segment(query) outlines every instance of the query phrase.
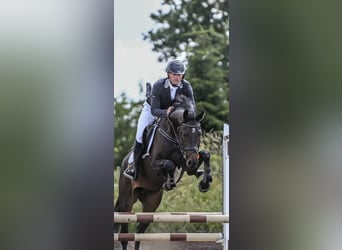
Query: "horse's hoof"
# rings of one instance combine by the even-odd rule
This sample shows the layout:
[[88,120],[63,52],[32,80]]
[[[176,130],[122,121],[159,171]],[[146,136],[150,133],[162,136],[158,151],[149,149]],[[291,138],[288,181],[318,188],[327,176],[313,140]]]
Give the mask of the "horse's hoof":
[[199,191],[202,192],[206,192],[208,191],[210,187],[210,183],[208,182],[206,183],[202,181],[199,183]]

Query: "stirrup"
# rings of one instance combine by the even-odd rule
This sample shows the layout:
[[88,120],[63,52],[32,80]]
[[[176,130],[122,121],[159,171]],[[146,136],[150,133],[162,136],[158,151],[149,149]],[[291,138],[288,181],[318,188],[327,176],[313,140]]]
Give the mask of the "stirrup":
[[124,176],[128,178],[133,180],[136,179],[137,175],[137,173],[136,169],[132,166],[129,167],[125,169],[123,175],[124,173]]

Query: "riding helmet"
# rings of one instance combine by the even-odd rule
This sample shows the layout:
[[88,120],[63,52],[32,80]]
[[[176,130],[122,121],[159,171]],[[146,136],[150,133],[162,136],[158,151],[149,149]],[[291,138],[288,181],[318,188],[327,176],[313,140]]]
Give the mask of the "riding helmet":
[[177,59],[171,61],[167,64],[166,71],[167,73],[180,74],[184,74],[185,72],[185,66],[183,62]]

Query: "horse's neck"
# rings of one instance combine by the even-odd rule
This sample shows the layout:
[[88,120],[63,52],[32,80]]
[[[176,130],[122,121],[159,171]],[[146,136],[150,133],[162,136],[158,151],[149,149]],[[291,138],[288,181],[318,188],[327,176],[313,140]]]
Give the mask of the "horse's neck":
[[163,119],[160,119],[158,126],[168,133],[173,136],[174,134],[174,128],[171,122],[166,118],[161,118]]

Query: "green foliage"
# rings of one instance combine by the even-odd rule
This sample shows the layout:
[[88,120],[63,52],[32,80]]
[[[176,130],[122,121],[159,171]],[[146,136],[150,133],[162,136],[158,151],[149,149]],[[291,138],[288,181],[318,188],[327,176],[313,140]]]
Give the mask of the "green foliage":
[[114,98],[114,166],[116,167],[120,165],[123,159],[129,150],[134,144],[136,131],[137,121],[141,111],[142,107],[142,101],[135,101],[128,99],[125,93],[122,93],[118,98]]
[[[157,24],[154,29],[152,29],[145,34],[143,34],[143,38],[153,43],[153,51],[160,53],[159,60],[164,61],[171,57],[175,57],[193,47],[197,44],[201,44],[201,41],[197,38],[196,40],[196,34],[206,33],[209,28],[224,36],[228,36],[228,1],[199,1],[177,0],[162,0],[162,6],[157,12],[150,15],[151,19]],[[211,44],[215,46],[217,42]]]
[[[198,187],[201,177],[198,179],[192,176],[185,174],[175,189],[169,192],[164,192],[163,198],[157,212],[219,212],[223,210],[222,203],[222,175],[222,165],[222,132],[213,132],[211,133],[207,133],[203,136],[200,150],[205,149],[211,151],[211,160],[210,162],[212,170],[213,181],[208,192],[204,193],[199,192]],[[219,223],[152,223],[146,232],[189,232],[221,232],[223,226]],[[114,176],[114,200],[117,197],[118,189],[119,169],[116,169]],[[133,208],[133,212],[141,212],[141,205],[138,201]],[[133,223],[130,225],[131,231],[137,225]]]
[[205,149],[211,152],[211,154],[216,155],[220,155],[223,149],[222,146],[223,130],[219,131],[205,132],[201,138],[201,141],[200,148]]
[[228,119],[229,108],[228,103],[228,53],[229,39],[228,1],[209,1],[163,0],[161,9],[149,16],[156,24],[155,28],[142,35],[144,39],[150,41],[153,45],[153,51],[160,53],[159,61],[167,61],[169,58],[181,56],[186,58],[188,62],[187,78],[192,83],[198,110],[206,110],[207,117],[203,122],[203,129],[207,131],[214,130],[220,130]]
[[[190,66],[187,72],[187,77],[191,80],[194,90],[195,97],[197,102],[197,110],[206,110],[206,116],[202,123],[203,129],[207,131],[214,130],[220,130],[223,126],[224,122],[228,122],[228,113],[229,109],[228,102],[228,68],[221,50],[225,48],[225,39],[216,42],[215,35],[216,34],[214,30],[210,29],[208,32],[204,33],[195,34],[196,38],[202,42],[191,50],[193,53],[191,57],[189,57],[189,64]],[[212,45],[221,42],[220,46]]]

